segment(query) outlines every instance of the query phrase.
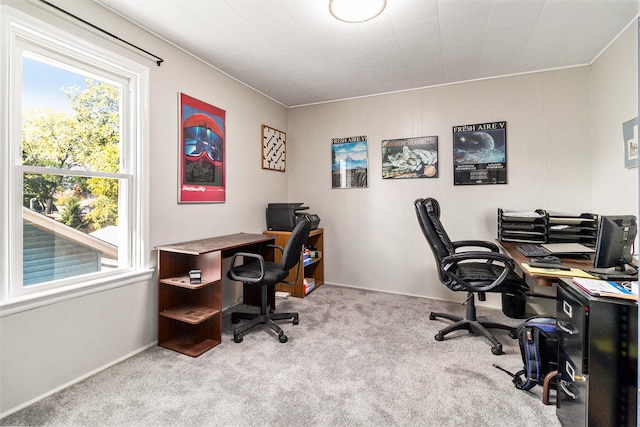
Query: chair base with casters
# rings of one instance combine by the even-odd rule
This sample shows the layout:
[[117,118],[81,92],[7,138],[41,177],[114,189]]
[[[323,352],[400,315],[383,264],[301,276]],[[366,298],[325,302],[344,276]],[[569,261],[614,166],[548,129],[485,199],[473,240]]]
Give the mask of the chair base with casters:
[[476,320],[475,301],[474,293],[469,292],[466,302],[467,305],[465,318],[447,313],[441,313],[431,312],[429,316],[430,321],[439,318],[443,318],[453,321],[454,323],[439,331],[435,336],[436,341],[443,341],[445,336],[453,331],[466,330],[470,333],[483,336],[489,340],[492,345],[491,350],[494,355],[500,355],[505,353],[502,350],[502,345],[488,329],[500,329],[508,331],[510,338],[517,339],[516,328],[494,322],[484,321],[480,321]]
[[256,326],[263,324],[269,327],[277,334],[278,338],[281,343],[286,343],[288,339],[284,332],[274,321],[285,320],[291,319],[294,326],[299,324],[299,313],[274,313],[268,310],[267,299],[267,286],[262,286],[261,293],[261,306],[260,313],[234,312],[231,315],[231,320],[233,324],[238,324],[240,320],[249,320],[249,322],[245,323],[234,330],[234,342],[239,343],[243,341],[243,334],[250,329]]

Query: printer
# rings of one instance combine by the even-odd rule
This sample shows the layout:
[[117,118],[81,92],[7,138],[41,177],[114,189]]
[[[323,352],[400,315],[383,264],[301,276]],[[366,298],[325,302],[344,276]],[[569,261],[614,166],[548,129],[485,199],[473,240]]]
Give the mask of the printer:
[[310,208],[302,205],[304,203],[269,203],[266,210],[266,215],[267,229],[271,231],[292,231],[299,222],[305,220],[310,221],[312,230],[318,227],[320,219],[317,215],[301,212]]

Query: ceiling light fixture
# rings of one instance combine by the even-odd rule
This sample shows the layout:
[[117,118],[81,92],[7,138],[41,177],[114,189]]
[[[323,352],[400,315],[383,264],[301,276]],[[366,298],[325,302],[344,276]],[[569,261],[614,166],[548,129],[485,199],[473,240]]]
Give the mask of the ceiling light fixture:
[[329,0],[329,9],[332,16],[341,21],[348,23],[362,23],[370,20],[376,17],[382,13],[386,6],[386,0]]

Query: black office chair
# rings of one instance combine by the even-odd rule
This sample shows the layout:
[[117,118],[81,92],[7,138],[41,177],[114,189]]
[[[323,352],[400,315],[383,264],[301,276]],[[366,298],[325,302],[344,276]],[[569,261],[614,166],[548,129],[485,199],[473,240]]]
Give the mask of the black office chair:
[[[431,321],[439,317],[454,321],[454,323],[438,332],[435,336],[436,341],[442,341],[448,333],[459,330],[467,330],[471,333],[482,335],[492,343],[491,351],[495,355],[503,354],[502,345],[488,330],[494,328],[507,330],[512,338],[516,338],[515,328],[494,322],[478,321],[476,317],[475,293],[481,301],[486,300],[485,292],[507,293],[519,301],[525,302],[525,294],[530,288],[514,271],[514,261],[509,257],[500,253],[498,246],[491,242],[474,240],[451,242],[440,221],[440,205],[434,198],[418,199],[414,202],[416,213],[422,230],[432,250],[437,264],[440,281],[451,290],[467,292],[466,305],[466,318],[445,313],[431,313],[429,317]],[[457,250],[464,248],[474,247],[479,249],[463,251]]]
[[[293,230],[285,248],[273,245],[268,245],[282,251],[282,258],[281,263],[267,261],[259,254],[239,252],[233,256],[230,269],[227,274],[230,279],[248,284],[261,285],[261,303],[260,314],[252,313],[232,312],[231,319],[233,324],[237,324],[240,319],[251,320],[234,330],[234,341],[238,343],[242,342],[244,333],[255,326],[261,324],[265,324],[276,332],[281,343],[286,343],[288,338],[283,331],[274,321],[292,319],[295,326],[299,323],[299,313],[273,313],[272,310],[267,311],[268,287],[283,281],[289,275],[289,271],[300,262],[303,247],[307,240],[311,226],[310,222],[305,220],[297,224]],[[240,265],[234,265],[238,256],[255,259],[254,261]],[[298,278],[299,269],[298,267],[295,282]]]

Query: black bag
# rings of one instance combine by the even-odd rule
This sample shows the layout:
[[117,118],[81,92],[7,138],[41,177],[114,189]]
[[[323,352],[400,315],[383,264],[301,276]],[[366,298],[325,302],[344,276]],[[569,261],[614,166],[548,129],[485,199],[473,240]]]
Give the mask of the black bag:
[[556,319],[548,317],[533,317],[528,319],[519,326],[516,331],[519,343],[524,368],[516,373],[513,377],[513,381],[517,389],[529,390],[538,384],[542,384],[546,375],[550,372],[557,370],[558,362],[558,344],[556,328]]

